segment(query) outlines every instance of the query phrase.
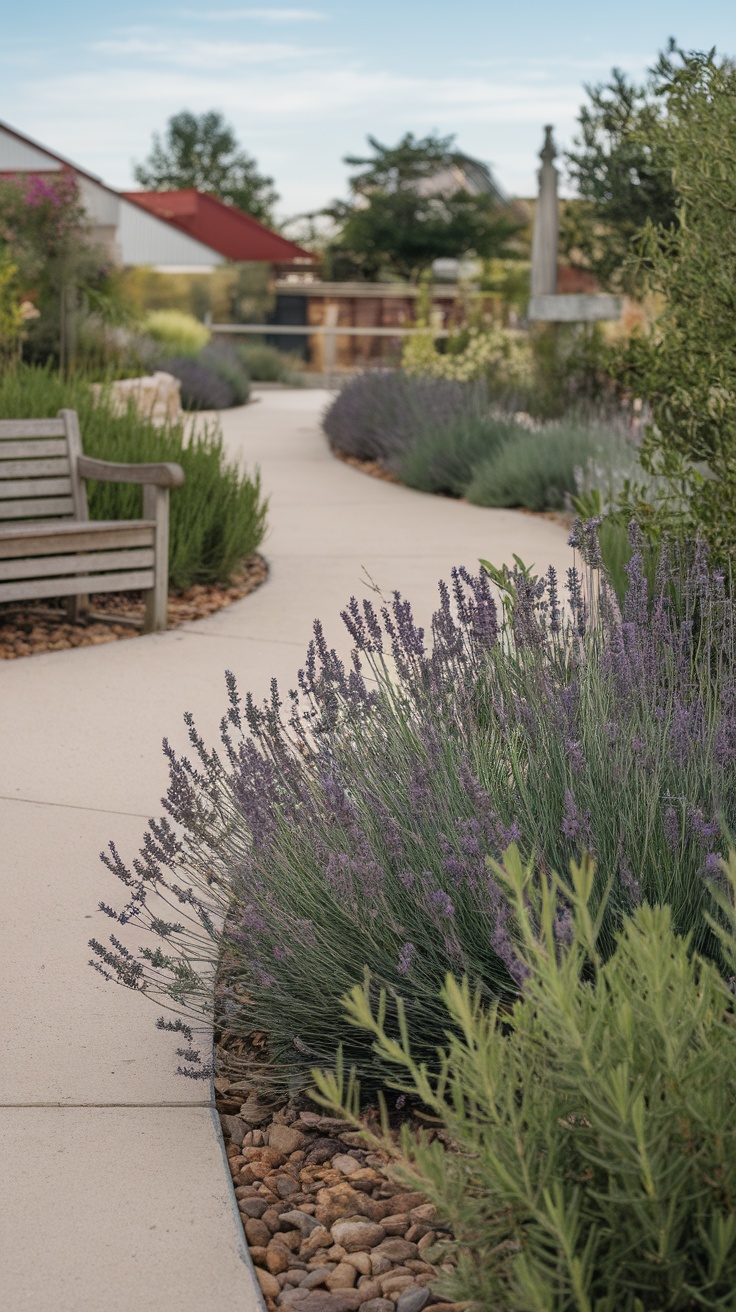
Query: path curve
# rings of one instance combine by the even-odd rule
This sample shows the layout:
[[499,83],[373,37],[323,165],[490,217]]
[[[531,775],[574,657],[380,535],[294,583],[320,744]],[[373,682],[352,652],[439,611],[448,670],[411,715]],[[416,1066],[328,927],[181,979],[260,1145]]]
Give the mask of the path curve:
[[101,898],[115,902],[119,891],[96,857],[111,837],[125,857],[134,856],[147,818],[158,811],[167,776],[159,744],[164,734],[183,747],[182,712],[188,708],[211,743],[225,706],[223,672],[232,667],[242,687],[265,696],[272,675],[291,688],[316,616],[324,618],[329,639],[347,651],[337,613],[352,593],[361,594],[363,567],[386,592],[398,588],[412,600],[423,623],[434,608],[437,581],[457,562],[475,567],[479,556],[510,561],[513,551],[538,569],[571,563],[564,530],[548,520],[430,497],[362,475],[329,455],[318,424],[329,394],[307,390],[262,392],[256,403],[221,416],[228,451],[261,467],[264,489],[271,496],[270,533],[263,549],[271,564],[271,579],[261,590],[217,615],[165,634],[3,663],[0,673],[0,819],[3,895],[0,934],[2,1065],[0,1072],[0,1306],[36,1312],[219,1312],[260,1307],[208,1089],[174,1075],[171,1040],[154,1029],[155,1011],[142,1000],[97,978],[87,965],[89,936],[106,937],[110,924],[94,909]]

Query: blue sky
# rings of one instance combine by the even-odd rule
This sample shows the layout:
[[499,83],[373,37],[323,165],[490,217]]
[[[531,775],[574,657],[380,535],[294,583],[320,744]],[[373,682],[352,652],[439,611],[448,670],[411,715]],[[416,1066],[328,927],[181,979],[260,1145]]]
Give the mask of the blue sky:
[[38,0],[16,3],[4,10],[0,70],[0,118],[119,187],[132,186],[132,161],[147,154],[152,133],[179,109],[222,109],[243,143],[278,184],[282,217],[318,207],[345,190],[345,153],[362,153],[367,132],[394,143],[405,131],[455,133],[459,147],[491,164],[501,184],[514,195],[532,194],[543,123],[553,122],[560,145],[570,143],[585,83],[603,79],[614,64],[639,76],[671,34],[685,47],[736,53],[736,2],[729,0],[616,0],[603,5],[595,0],[525,0],[297,0],[211,0],[208,12],[193,0],[131,0],[113,10],[90,0]]

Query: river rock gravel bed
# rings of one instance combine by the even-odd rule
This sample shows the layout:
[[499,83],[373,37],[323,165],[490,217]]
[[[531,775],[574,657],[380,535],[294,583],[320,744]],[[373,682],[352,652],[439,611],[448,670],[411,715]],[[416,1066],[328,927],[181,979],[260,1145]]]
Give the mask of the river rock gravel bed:
[[[68,619],[63,601],[38,604],[0,604],[0,659],[15,659],[44,652],[96,645],[140,636],[144,609],[143,594],[131,593],[94,594],[91,599],[91,612],[103,615],[102,619],[88,619],[72,624]],[[210,615],[244,597],[261,585],[268,577],[268,565],[256,552],[244,562],[229,584],[196,585],[184,591],[169,593],[167,628],[173,628]]]
[[386,1154],[368,1149],[361,1135],[347,1130],[344,1122],[311,1111],[275,1110],[250,1088],[217,1078],[217,1101],[237,1203],[250,1252],[268,1311],[294,1308],[301,1312],[422,1312],[433,1307],[439,1312],[462,1312],[471,1305],[451,1302],[433,1287],[454,1269],[454,1258],[446,1244],[451,1236],[433,1204],[388,1177]]

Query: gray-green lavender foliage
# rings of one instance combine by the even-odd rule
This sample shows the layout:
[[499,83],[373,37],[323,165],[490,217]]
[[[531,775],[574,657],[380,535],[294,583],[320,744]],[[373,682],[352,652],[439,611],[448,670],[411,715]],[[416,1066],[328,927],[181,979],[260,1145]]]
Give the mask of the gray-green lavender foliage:
[[[600,582],[594,527],[575,536],[590,565],[587,602],[579,573],[570,571],[566,610],[553,572],[538,580],[518,566],[505,579],[507,608],[500,619],[489,573],[454,572],[451,587],[443,583],[430,637],[416,624],[409,604],[398,595],[380,611],[352,600],[343,616],[355,644],[354,664],[346,667],[330,648],[319,624],[295,693],[284,704],[276,686],[263,708],[239,696],[232,675],[220,753],[208,750],[191,723],[192,761],[169,754],[171,774],[165,821],[153,824],[132,872],[113,850],[107,862],[129,889],[124,938],[93,945],[102,970],[179,1006],[211,1004],[210,964],[222,953],[229,966],[222,1001],[230,1031],[268,1030],[275,1073],[299,1081],[313,1062],[330,1063],[339,1040],[366,1080],[382,1078],[367,1037],[345,1028],[339,999],[369,966],[376,985],[403,999],[419,1056],[431,1061],[445,1022],[436,991],[447,970],[466,975],[485,998],[515,995],[521,982],[507,899],[488,862],[515,840],[546,869],[563,869],[586,849],[595,855],[599,871],[592,902],[608,891],[599,950],[610,953],[623,916],[641,903],[666,903],[677,932],[692,935],[693,948],[723,964],[708,918],[707,880],[717,878],[729,831],[736,829],[736,668],[734,662],[734,600],[700,547],[685,561],[660,555],[656,577],[649,588],[635,531],[624,611]],[[130,933],[150,923],[155,950],[142,955]],[[171,899],[176,919],[157,908],[160,895]]]
[[[398,1040],[386,1028],[385,993],[376,1004],[368,986],[356,986],[346,1000],[346,1020],[375,1042],[379,1059],[392,1068],[394,1093],[419,1101],[446,1138],[404,1126],[398,1147],[385,1128],[380,1146],[390,1149],[401,1181],[430,1198],[451,1234],[458,1261],[456,1274],[445,1279],[446,1296],[500,1312],[691,1312],[694,1308],[733,1312],[736,1283],[736,1039],[732,986],[674,930],[671,907],[642,905],[625,918],[607,961],[599,953],[603,904],[595,895],[595,872],[591,862],[573,863],[569,882],[536,872],[511,848],[495,871],[507,890],[526,976],[522,995],[511,1009],[486,1003],[468,984],[448,976],[443,989],[445,1049],[429,1071],[413,1050],[411,1027],[403,1016]],[[360,1089],[339,1064],[334,1073],[314,1071],[319,1102],[359,1123]],[[736,973],[736,856],[721,872],[719,935],[728,970]]]

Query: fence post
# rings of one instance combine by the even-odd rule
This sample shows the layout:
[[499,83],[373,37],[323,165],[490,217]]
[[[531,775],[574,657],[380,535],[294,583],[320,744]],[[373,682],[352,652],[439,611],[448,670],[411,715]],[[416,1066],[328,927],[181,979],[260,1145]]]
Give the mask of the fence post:
[[326,378],[326,384],[330,389],[334,384],[334,376],[337,364],[337,347],[336,332],[339,309],[338,305],[330,305],[325,308],[325,326],[327,330],[324,335],[323,358],[323,367]]

